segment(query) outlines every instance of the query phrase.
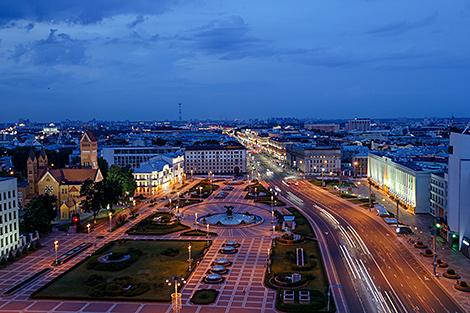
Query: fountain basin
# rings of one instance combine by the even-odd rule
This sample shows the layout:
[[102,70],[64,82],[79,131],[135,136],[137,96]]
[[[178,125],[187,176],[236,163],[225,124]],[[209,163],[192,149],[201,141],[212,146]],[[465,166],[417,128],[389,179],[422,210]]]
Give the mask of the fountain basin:
[[238,252],[238,251],[235,247],[229,246],[225,246],[219,250],[220,253],[225,254],[234,254]]
[[226,266],[220,265],[215,265],[213,266],[212,266],[210,270],[212,272],[210,273],[224,274],[228,272],[228,270],[224,267]]
[[214,284],[220,283],[225,279],[220,274],[216,273],[213,273],[209,274],[204,277],[204,281],[205,283]]
[[226,258],[220,258],[216,259],[213,263],[215,265],[220,265],[225,266],[223,267],[229,266],[233,263],[231,262]]
[[255,225],[260,223],[264,220],[260,216],[251,214],[237,213],[228,214],[226,213],[218,213],[220,214],[215,214],[202,216],[197,219],[197,222],[203,225],[209,225],[218,227],[218,226],[222,227],[226,226],[228,227],[232,226],[236,226]]

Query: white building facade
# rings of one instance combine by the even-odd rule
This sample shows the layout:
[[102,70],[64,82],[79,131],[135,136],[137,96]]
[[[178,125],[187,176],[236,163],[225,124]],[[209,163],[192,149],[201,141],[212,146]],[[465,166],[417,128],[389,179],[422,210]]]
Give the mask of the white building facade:
[[215,145],[203,146],[190,146],[185,149],[184,160],[185,164],[184,166],[186,174],[207,174],[211,173],[215,175],[232,175],[245,174],[247,169],[246,148],[241,145]]
[[134,170],[133,175],[137,185],[136,194],[148,195],[152,195],[162,188],[166,188],[172,183],[182,183],[184,179],[184,157],[182,152],[171,153],[157,156],[145,162],[141,163],[139,167]]
[[430,173],[426,171],[417,170],[394,161],[390,157],[378,155],[373,153],[369,153],[368,160],[368,176],[370,180],[390,195],[399,200],[400,203],[410,209],[415,213],[430,213]]
[[8,257],[9,254],[16,251],[20,247],[19,228],[19,213],[17,195],[17,182],[16,178],[0,177],[0,259]]
[[465,256],[470,257],[470,135],[466,134],[451,133],[449,147],[448,176],[448,223],[451,233],[457,235],[459,240],[459,247]]

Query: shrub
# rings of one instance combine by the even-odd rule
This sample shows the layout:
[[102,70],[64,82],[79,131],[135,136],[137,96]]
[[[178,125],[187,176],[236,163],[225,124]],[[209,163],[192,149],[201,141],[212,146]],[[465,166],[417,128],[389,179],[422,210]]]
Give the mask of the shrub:
[[447,272],[448,275],[456,275],[456,273],[454,269],[448,269]]
[[105,280],[103,276],[95,274],[91,274],[85,282],[86,285],[92,287],[94,287],[101,284],[105,283]]
[[219,292],[217,290],[211,289],[201,289],[196,291],[193,295],[190,300],[193,304],[197,304],[202,305],[214,303],[217,298]]
[[459,283],[461,287],[467,288],[468,286],[467,282],[466,281],[462,281]]

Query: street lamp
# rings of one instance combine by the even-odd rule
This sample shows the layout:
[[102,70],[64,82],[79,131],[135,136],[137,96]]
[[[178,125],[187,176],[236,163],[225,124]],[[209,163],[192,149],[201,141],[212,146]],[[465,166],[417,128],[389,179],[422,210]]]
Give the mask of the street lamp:
[[437,273],[436,269],[437,267],[437,243],[436,236],[437,232],[441,229],[442,225],[439,223],[435,223],[435,229],[432,230],[432,237],[433,255],[433,273],[436,277]]
[[197,187],[199,188],[199,197],[202,198],[202,186]]
[[90,229],[91,225],[89,222],[86,226],[87,228],[87,233],[89,234],[90,233]]
[[108,213],[109,221],[109,232],[112,232],[112,216],[113,216],[112,212],[110,212]]
[[322,167],[321,172],[322,176],[321,174],[322,180],[322,188],[325,184],[324,183],[324,176],[325,168]]
[[209,243],[210,230],[210,226],[207,222],[206,226],[206,230],[207,234],[206,232],[207,243],[209,246],[210,241]]
[[190,272],[192,269],[192,259],[191,248],[192,250],[191,241],[188,245],[188,271]]
[[182,303],[181,298],[182,300],[182,294],[178,292],[178,287],[186,283],[186,279],[182,278],[176,276],[174,277],[166,280],[167,285],[171,287],[174,283],[174,293],[171,294],[173,312],[178,313],[180,312],[182,307]]
[[192,182],[193,180],[193,169],[191,169],[190,172],[190,178]]
[[195,216],[194,222],[196,225],[197,221],[198,213],[196,212],[194,216]]
[[55,264],[58,265],[58,256],[59,242],[60,241],[56,240],[52,243],[54,244],[55,256]]

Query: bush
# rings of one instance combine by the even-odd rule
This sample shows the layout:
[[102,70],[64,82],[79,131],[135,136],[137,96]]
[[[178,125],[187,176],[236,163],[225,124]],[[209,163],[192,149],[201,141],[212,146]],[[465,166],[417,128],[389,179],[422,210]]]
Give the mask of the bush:
[[204,305],[214,303],[217,298],[219,292],[217,290],[211,289],[201,289],[196,291],[190,299],[191,303],[200,305]]
[[86,285],[91,287],[95,287],[98,285],[105,283],[105,280],[103,276],[95,274],[89,276],[85,283]]
[[447,272],[448,275],[456,275],[456,273],[454,269],[448,269]]

